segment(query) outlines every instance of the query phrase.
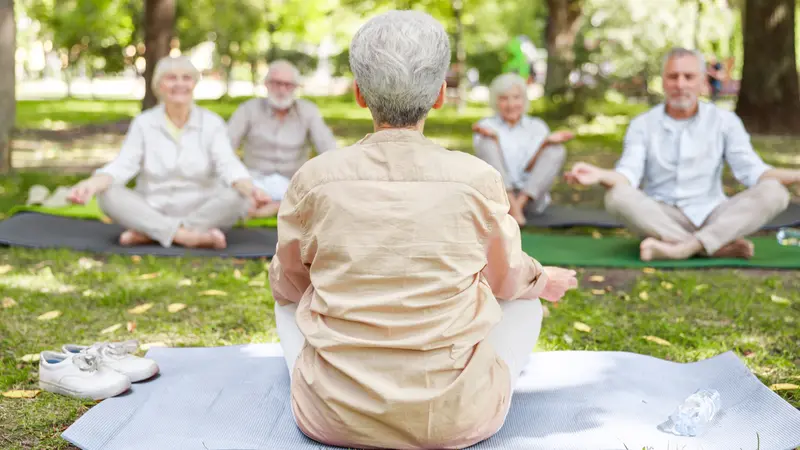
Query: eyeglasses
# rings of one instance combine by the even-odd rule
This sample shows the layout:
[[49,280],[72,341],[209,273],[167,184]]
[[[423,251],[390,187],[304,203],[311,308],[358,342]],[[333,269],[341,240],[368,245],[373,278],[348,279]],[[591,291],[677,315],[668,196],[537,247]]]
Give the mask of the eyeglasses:
[[291,90],[295,89],[298,85],[296,83],[290,82],[286,82],[274,80],[268,80],[267,83],[269,85],[276,88],[280,88],[284,89]]

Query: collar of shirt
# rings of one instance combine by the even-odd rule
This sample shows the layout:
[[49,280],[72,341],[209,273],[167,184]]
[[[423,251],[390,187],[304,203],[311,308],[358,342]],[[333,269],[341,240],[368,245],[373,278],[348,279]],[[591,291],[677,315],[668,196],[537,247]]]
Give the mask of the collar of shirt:
[[[661,104],[658,109],[659,113],[659,121],[664,129],[672,132],[677,131],[675,122],[681,121],[681,119],[674,119],[667,115],[666,110],[666,104]],[[687,128],[695,128],[697,123],[700,123],[707,114],[707,105],[702,102],[698,101],[698,109],[695,115],[685,120],[687,121]]]
[[390,129],[384,129],[368,134],[357,143],[360,144],[365,144],[389,142],[426,142],[429,140],[419,130],[413,129],[407,129],[394,128]]
[[[154,117],[150,124],[154,127],[161,128],[169,133],[170,130],[169,125],[171,124],[173,127],[178,128],[172,123],[168,124],[169,119],[166,112],[166,108],[164,104],[160,104],[155,107],[161,112],[150,117]],[[192,103],[190,110],[189,117],[186,124],[179,130],[184,131],[190,129],[194,129],[198,130],[202,128],[202,113],[198,109],[196,105]]]

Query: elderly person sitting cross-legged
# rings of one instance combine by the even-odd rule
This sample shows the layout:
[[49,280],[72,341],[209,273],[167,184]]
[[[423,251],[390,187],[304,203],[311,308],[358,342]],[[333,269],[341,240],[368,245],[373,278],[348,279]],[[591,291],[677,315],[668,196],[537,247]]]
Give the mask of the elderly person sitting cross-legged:
[[566,158],[566,150],[562,144],[573,138],[573,134],[567,131],[552,132],[543,120],[525,114],[529,105],[525,80],[517,74],[507,73],[495,78],[490,87],[490,103],[496,114],[479,122],[473,126],[474,134],[473,138],[475,154],[498,170],[502,175],[511,203],[511,214],[522,227],[526,222],[526,210],[531,207],[534,214],[541,214],[551,202],[550,190],[555,180],[560,174]]
[[[625,222],[631,230],[644,237],[640,247],[640,258],[645,261],[666,259],[679,260],[695,256],[749,258],[754,254],[753,244],[744,237],[758,230],[787,207],[791,197],[785,186],[800,182],[800,171],[773,168],[764,163],[754,150],[742,122],[734,113],[697,100],[705,82],[705,64],[701,55],[695,51],[679,48],[671,51],[665,59],[662,75],[666,102],[633,119],[625,136],[623,153],[614,170],[602,169],[586,163],[577,163],[566,176],[569,181],[583,185],[602,184],[607,190],[605,201],[607,210]],[[723,192],[722,174],[726,162],[735,178],[750,188],[728,199]]]
[[510,215],[506,191],[499,172],[472,155],[446,150],[426,138],[422,132],[428,111],[443,106],[446,90],[445,75],[451,55],[447,31],[429,15],[414,11],[392,11],[373,18],[358,31],[351,43],[350,60],[357,103],[372,113],[375,131],[351,147],[321,155],[307,162],[294,176],[278,213],[278,245],[269,270],[270,284],[274,296],[277,330],[291,375],[292,409],[299,428],[308,436],[323,443],[356,448],[444,449],[465,447],[492,436],[502,427],[516,382],[538,338],[543,314],[539,298],[555,302],[577,284],[574,271],[543,267],[521,250],[520,228]]
[[273,199],[270,203],[252,213],[255,217],[275,216],[291,178],[298,168],[309,159],[311,143],[318,154],[337,148],[334,135],[326,124],[319,110],[311,101],[296,98],[295,93],[298,86],[300,74],[294,65],[284,59],[271,62],[265,84],[268,90],[268,97],[249,100],[240,106],[231,117],[227,125],[232,147],[236,150],[243,142],[244,162],[252,174],[255,185],[265,191]]
[[[253,186],[250,175],[230,146],[224,122],[217,114],[193,104],[193,91],[200,75],[187,57],[167,58],[159,61],[154,70],[153,85],[161,104],[140,114],[131,124],[119,155],[90,178],[79,183],[72,189],[69,199],[75,203],[86,203],[97,193],[100,207],[109,218],[126,228],[119,239],[120,245],[131,246],[156,242],[167,248],[174,243],[187,247],[224,248],[228,245],[222,229],[230,227],[247,215],[248,211],[262,206],[270,200],[263,192]],[[127,189],[126,184],[136,177],[136,190]]]

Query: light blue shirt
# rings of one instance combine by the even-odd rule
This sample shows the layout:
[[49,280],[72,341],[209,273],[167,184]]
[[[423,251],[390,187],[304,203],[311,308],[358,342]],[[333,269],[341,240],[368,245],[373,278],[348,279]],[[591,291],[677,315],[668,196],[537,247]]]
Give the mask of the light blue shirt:
[[723,191],[722,178],[724,163],[728,164],[737,180],[748,187],[755,185],[764,172],[770,169],[753,149],[750,138],[741,121],[735,114],[705,102],[700,102],[698,113],[692,118],[685,121],[677,121],[666,115],[664,104],[659,105],[634,119],[630,124],[625,137],[623,153],[615,170],[625,176],[634,187],[640,187],[650,197],[658,201],[678,207],[697,227],[701,226],[713,210],[727,199]]
[[[550,130],[546,123],[540,119],[529,116],[523,116],[517,124],[511,126],[498,115],[480,120],[479,125],[485,128],[493,130],[498,135],[498,143],[502,152],[509,183],[515,188],[522,189],[529,175],[524,169],[528,163],[538,151],[546,137],[550,134]],[[474,148],[478,146],[480,140],[485,138],[478,134],[474,134],[473,139]]]

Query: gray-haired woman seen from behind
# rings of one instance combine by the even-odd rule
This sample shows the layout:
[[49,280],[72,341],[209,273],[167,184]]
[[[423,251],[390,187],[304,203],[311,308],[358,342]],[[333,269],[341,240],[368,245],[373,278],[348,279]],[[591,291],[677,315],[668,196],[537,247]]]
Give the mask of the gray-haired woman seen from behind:
[[516,381],[537,341],[542,319],[541,300],[558,301],[577,284],[574,271],[544,267],[522,251],[519,225],[509,214],[509,200],[499,172],[470,154],[446,150],[422,135],[429,110],[441,107],[445,97],[445,76],[451,56],[448,36],[442,25],[424,12],[392,11],[371,19],[355,34],[349,50],[357,105],[370,109],[375,131],[351,147],[321,154],[305,163],[295,174],[278,212],[278,245],[269,270],[278,333],[291,377],[292,410],[299,428],[312,439],[336,446],[362,448],[435,449],[465,448],[491,436],[503,425]]
[[566,158],[566,150],[562,144],[573,138],[573,134],[567,131],[560,131],[552,133],[544,120],[526,115],[528,104],[526,80],[516,74],[508,73],[495,78],[490,87],[490,104],[495,112],[494,116],[483,119],[473,126],[473,142],[476,155],[491,165],[501,173],[511,202],[511,214],[522,227],[526,222],[526,211],[535,214],[542,214],[551,202],[550,190],[556,178],[560,173]]
[[[225,123],[218,115],[193,103],[193,92],[200,74],[187,57],[166,57],[156,64],[152,84],[161,104],[142,113],[132,121],[119,154],[115,159],[95,172],[93,176],[79,183],[72,190],[69,198],[73,203],[84,204],[97,194],[101,210],[113,221],[126,229],[119,238],[120,244],[126,246],[141,245],[156,242],[166,247],[176,244],[187,247],[224,248],[228,245],[222,229],[231,227],[251,209],[263,206],[270,200],[263,192],[253,186],[250,175],[230,146]],[[135,190],[128,189],[125,184],[136,178]]]

